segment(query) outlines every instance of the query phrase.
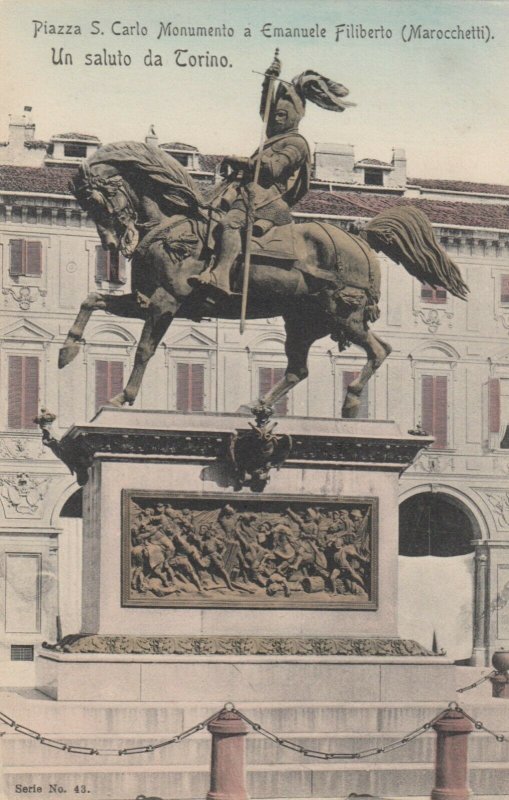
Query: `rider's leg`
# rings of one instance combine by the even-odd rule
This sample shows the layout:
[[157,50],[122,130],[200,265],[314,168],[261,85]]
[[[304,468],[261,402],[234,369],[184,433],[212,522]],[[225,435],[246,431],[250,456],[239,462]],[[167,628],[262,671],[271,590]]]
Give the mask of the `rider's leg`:
[[218,226],[218,253],[216,263],[199,275],[190,278],[189,282],[192,286],[202,284],[211,285],[227,294],[231,294],[230,289],[230,273],[233,266],[242,249],[241,230],[246,220],[246,213],[243,207],[231,209]]
[[217,287],[230,295],[230,272],[235,262],[241,251],[241,234],[239,228],[233,228],[229,226],[224,226],[221,237],[219,249],[218,258],[213,270],[214,282]]

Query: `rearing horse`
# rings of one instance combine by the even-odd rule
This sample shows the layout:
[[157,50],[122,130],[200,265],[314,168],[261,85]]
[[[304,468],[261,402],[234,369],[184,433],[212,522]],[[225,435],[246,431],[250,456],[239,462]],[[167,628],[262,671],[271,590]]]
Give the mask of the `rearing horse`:
[[[103,247],[131,259],[131,293],[123,295],[92,293],[84,301],[60,351],[59,366],[64,367],[77,355],[87,322],[94,310],[103,310],[118,316],[140,318],[145,321],[135,357],[133,370],[123,391],[109,402],[115,405],[132,404],[137,396],[147,364],[175,317],[199,320],[205,316],[229,319],[240,319],[241,294],[226,296],[213,303],[203,288],[192,288],[187,279],[203,271],[212,255],[210,244],[211,209],[202,198],[188,171],[161,149],[132,141],[104,146],[81,166],[72,186],[77,199],[96,224]],[[253,261],[249,282],[248,319],[281,316],[285,322],[287,366],[285,376],[260,400],[270,407],[308,375],[307,358],[312,343],[330,334],[343,350],[352,342],[365,350],[368,359],[358,378],[349,384],[342,409],[343,417],[357,416],[362,389],[392,350],[368,326],[379,317],[380,267],[373,249],[383,252],[424,283],[442,287],[463,300],[468,290],[455,264],[438,245],[427,217],[412,206],[399,206],[380,213],[356,236],[330,224],[311,222],[294,225],[295,263],[279,266],[267,257]],[[232,276],[238,286],[241,275]]]

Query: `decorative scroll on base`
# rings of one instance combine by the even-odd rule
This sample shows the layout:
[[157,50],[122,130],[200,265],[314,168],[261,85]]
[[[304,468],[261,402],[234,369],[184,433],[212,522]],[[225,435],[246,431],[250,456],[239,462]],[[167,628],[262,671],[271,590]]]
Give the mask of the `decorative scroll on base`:
[[408,639],[374,637],[368,638],[344,637],[333,638],[313,637],[279,637],[261,636],[245,637],[223,636],[169,636],[165,637],[145,636],[131,636],[78,634],[65,637],[55,645],[43,644],[46,649],[64,653],[130,654],[135,655],[195,655],[199,656],[226,655],[255,655],[350,656],[388,657],[393,656],[437,656],[416,642]]
[[124,490],[123,495],[122,567],[122,606],[143,606],[362,609],[377,608],[377,539],[378,507],[376,498],[343,498],[337,501],[315,496],[295,500],[295,496],[226,498],[219,494],[198,495],[194,494]]

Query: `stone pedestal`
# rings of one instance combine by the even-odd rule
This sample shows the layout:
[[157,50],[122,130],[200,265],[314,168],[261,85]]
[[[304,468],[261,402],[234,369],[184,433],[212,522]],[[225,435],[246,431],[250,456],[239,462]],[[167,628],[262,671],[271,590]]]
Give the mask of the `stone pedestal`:
[[[306,656],[323,660],[325,670],[328,657],[384,658],[395,665],[391,678],[384,674],[384,681],[409,688],[410,678],[401,678],[402,660],[416,658],[424,663],[430,655],[416,644],[397,640],[398,476],[430,438],[402,434],[393,422],[293,418],[279,419],[277,431],[292,437],[292,451],[280,470],[274,470],[263,493],[233,490],[223,463],[232,431],[248,428],[246,418],[230,415],[197,415],[104,408],[90,424],[72,427],[65,437],[66,447],[73,449],[82,464],[89,460],[89,478],[84,490],[83,559],[83,634],[91,634],[82,647],[71,640],[59,647],[66,652],[40,658],[39,685],[52,696],[71,699],[74,685],[77,699],[96,696],[99,664],[103,684],[126,688],[143,671],[146,685],[137,699],[148,699],[146,692],[172,678],[188,678],[199,700],[209,693],[199,670],[217,656],[218,683],[226,692],[230,678],[221,659],[237,655],[255,658],[289,656],[302,665]],[[274,672],[275,685],[300,685],[305,675],[286,664],[286,679]],[[245,682],[261,680],[261,659]],[[362,676],[359,668],[358,678],[367,688],[381,676]],[[179,656],[189,655],[194,665],[182,668]],[[242,535],[229,534],[235,519]],[[166,656],[173,664],[152,663]],[[104,662],[94,652],[113,657]],[[129,664],[114,660],[124,654]],[[71,657],[81,652],[79,664]]]

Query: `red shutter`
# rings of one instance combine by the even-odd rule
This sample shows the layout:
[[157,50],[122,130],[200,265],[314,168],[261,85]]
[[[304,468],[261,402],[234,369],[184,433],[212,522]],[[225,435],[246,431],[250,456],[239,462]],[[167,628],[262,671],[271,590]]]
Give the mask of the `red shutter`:
[[96,412],[101,406],[105,405],[108,399],[108,361],[98,360],[95,363],[95,404]]
[[96,246],[96,281],[105,281],[109,280],[109,253],[100,246]]
[[36,424],[33,420],[37,416],[39,401],[39,358],[32,356],[9,356],[8,369],[8,427],[12,429],[26,429],[35,428]]
[[435,288],[426,283],[421,286],[421,300],[428,303],[443,304],[447,302],[447,293],[445,289],[440,287]]
[[42,249],[41,242],[37,241],[26,241],[26,275],[33,276],[40,276],[42,273]]
[[181,362],[177,364],[177,370],[176,403],[178,411],[189,412],[199,412],[204,410],[204,364]]
[[123,386],[123,363],[118,361],[97,360],[95,363],[95,407],[97,412],[102,405],[108,404],[108,401],[122,390]]
[[190,410],[194,412],[199,412],[204,410],[204,364],[191,364],[190,399]]
[[10,247],[10,264],[9,271],[12,276],[18,276],[23,274],[24,260],[24,239],[13,239],[9,241]]
[[124,372],[123,363],[118,361],[109,362],[109,399],[117,395],[123,390],[124,376]]
[[[284,378],[285,372],[285,368],[275,367],[259,367],[259,393],[260,397],[264,397],[278,382]],[[288,412],[288,397],[286,395],[274,404],[274,411],[277,416],[285,416]]]
[[500,302],[503,303],[509,303],[509,275],[502,275],[501,279]]
[[498,434],[500,430],[500,380],[496,378],[491,378],[488,383],[488,390],[489,408],[488,412],[489,420],[489,433],[493,433]]
[[435,437],[434,448],[443,448],[447,447],[448,440],[447,431],[447,376],[434,376],[422,375],[421,394],[421,406],[422,426],[424,430]]
[[[360,405],[357,417],[363,419],[367,419],[369,416],[368,394],[366,386],[360,396]],[[360,376],[360,371],[343,371],[343,398],[345,397],[347,389],[350,383],[355,380]]]
[[448,440],[447,431],[447,376],[435,376],[434,407],[434,426],[433,433],[436,439],[434,445],[435,448],[443,448],[447,447]]
[[13,429],[22,429],[22,384],[23,380],[22,371],[22,356],[9,356],[8,361],[8,428]]

